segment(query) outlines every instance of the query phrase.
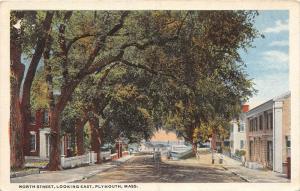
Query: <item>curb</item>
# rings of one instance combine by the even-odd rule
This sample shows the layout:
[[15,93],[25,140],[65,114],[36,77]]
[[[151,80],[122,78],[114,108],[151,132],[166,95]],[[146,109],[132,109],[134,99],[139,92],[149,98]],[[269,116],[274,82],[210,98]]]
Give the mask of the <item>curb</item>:
[[224,166],[222,166],[224,169],[229,171],[233,174],[237,176],[243,180],[250,183],[251,181],[238,173],[235,172],[231,170]]
[[123,160],[125,161],[114,161],[110,162],[112,163],[110,167],[102,169],[99,169],[99,170],[88,174],[88,175],[81,177],[79,177],[79,178],[67,181],[64,183],[76,183],[78,181],[87,179],[99,173],[104,172],[108,170],[112,169],[119,166],[127,161],[133,157],[129,157],[125,159]]
[[10,174],[10,178],[24,177],[24,176],[36,174],[40,174],[40,169],[38,168],[33,168],[35,169],[31,169],[27,171],[11,172]]
[[105,169],[101,169],[92,173],[87,174],[89,175],[84,176],[74,179],[67,181],[63,182],[66,183],[75,183],[79,181],[87,179],[99,173],[104,172],[117,166],[112,166],[110,167],[109,167]]

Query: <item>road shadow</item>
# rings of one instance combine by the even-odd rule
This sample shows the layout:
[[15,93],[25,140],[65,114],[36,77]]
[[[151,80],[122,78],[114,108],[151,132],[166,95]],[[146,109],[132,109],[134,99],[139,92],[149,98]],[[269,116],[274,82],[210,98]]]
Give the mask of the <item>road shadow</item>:
[[213,183],[236,182],[245,182],[237,176],[225,170],[208,166],[198,166],[179,164],[171,164],[163,162],[156,163],[151,156],[141,156],[127,162],[122,165],[118,168],[109,170],[83,182],[94,182],[127,183],[192,183]]

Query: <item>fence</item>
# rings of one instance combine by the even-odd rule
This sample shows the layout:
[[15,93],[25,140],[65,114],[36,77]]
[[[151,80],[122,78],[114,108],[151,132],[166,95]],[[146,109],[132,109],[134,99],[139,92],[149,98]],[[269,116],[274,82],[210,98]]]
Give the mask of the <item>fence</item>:
[[95,163],[97,159],[97,154],[92,151],[88,153],[87,154],[73,157],[70,157],[66,158],[65,155],[61,155],[61,164],[62,168],[71,168],[85,164],[93,164]]
[[[78,156],[70,157],[65,157],[65,155],[61,155],[61,164],[62,168],[72,168],[78,166],[80,166],[86,164],[94,164],[97,160],[97,153],[96,153],[93,151],[92,151],[88,153],[87,154]],[[118,159],[118,155],[115,153],[113,154],[109,151],[106,152],[101,152],[100,154],[101,158],[103,161],[110,160],[116,160]],[[125,156],[129,154],[128,151],[123,151],[121,156]]]
[[171,151],[174,152],[184,152],[190,149],[192,147],[189,147],[185,145],[174,145],[171,147]]

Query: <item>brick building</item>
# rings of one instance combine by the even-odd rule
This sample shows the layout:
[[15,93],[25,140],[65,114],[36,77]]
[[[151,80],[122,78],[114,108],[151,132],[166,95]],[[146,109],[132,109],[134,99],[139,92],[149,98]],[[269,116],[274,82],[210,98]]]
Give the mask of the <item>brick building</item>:
[[247,164],[254,163],[263,167],[267,167],[277,172],[282,173],[286,173],[286,169],[285,166],[287,161],[287,157],[290,157],[290,92],[274,98],[250,110],[246,115],[246,128],[247,148],[246,159],[249,163]]
[[[24,136],[24,147],[23,147],[26,158],[32,158],[47,159],[49,158],[50,150],[50,131],[49,124],[50,120],[47,109],[40,109],[32,113],[32,115],[30,121],[30,125],[25,129]],[[61,150],[62,154],[69,156],[70,154],[71,140],[71,136],[67,134],[63,136],[62,135],[62,139],[61,143],[62,147]]]

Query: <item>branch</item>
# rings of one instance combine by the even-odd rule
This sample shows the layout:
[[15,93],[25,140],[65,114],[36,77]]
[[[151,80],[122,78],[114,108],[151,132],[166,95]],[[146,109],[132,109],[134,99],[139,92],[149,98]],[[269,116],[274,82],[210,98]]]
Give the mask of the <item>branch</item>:
[[30,95],[30,91],[33,79],[35,75],[36,70],[45,48],[46,42],[49,37],[49,35],[51,27],[52,20],[54,13],[55,12],[49,11],[48,11],[46,15],[45,19],[43,22],[43,32],[41,36],[39,37],[38,37],[34,54],[33,54],[31,62],[29,66],[27,74],[24,82],[23,89],[23,93],[22,102],[23,108],[26,107],[27,109],[30,99],[29,101]]
[[101,88],[110,71],[116,66],[117,66],[117,64],[119,63],[115,62],[111,64],[110,67],[109,67],[106,69],[105,69],[104,73],[101,77],[97,84],[98,85],[96,86]]
[[187,17],[190,12],[191,11],[187,11],[187,12],[184,18],[182,19],[181,24],[177,30],[176,34],[178,37],[180,33],[182,28],[183,24],[185,21]]
[[72,15],[72,11],[67,11],[65,14],[63,19],[63,23],[60,24],[59,29],[59,37],[58,41],[61,51],[59,55],[62,59],[62,64],[61,62],[62,68],[62,73],[64,81],[62,86],[64,86],[66,81],[68,80],[68,71],[67,62],[68,64],[67,57],[67,49],[65,35],[66,22],[70,19]]
[[176,82],[180,84],[185,85],[187,87],[196,95],[196,94],[195,90],[191,87],[191,85],[185,82],[174,75],[169,73],[166,73],[162,70],[155,70],[148,67],[144,65],[140,64],[135,64],[130,62],[126,60],[122,60],[124,59],[120,60],[120,62],[128,66],[137,68],[142,69],[150,73],[155,75],[159,75],[171,78]]
[[126,60],[121,60],[122,63],[128,66],[129,66],[142,69],[152,74],[165,76],[170,77],[173,79],[177,79],[178,78],[174,76],[174,75],[162,72],[161,70],[155,70],[148,67],[144,65],[140,64],[135,64],[130,62]]
[[[121,17],[118,24],[113,27],[105,36],[106,36],[105,39],[107,36],[111,36],[115,35],[116,32],[123,26],[125,19],[129,13],[129,11],[125,11],[121,16]],[[68,43],[66,47],[66,51],[68,52],[73,44],[79,40],[84,38],[96,36],[99,36],[103,33],[99,32],[97,33],[89,33],[83,34],[79,36],[75,37]]]
[[[86,75],[99,71],[108,65],[116,60],[120,56],[118,55],[114,57],[109,57],[109,59],[107,60],[101,60],[100,63],[101,63],[100,66],[96,67],[92,67],[91,69],[87,69],[85,68],[90,68],[90,66],[94,61],[98,53],[103,47],[104,46],[101,46],[106,40],[107,37],[113,35],[121,29],[124,23],[125,19],[129,13],[128,11],[125,11],[121,16],[120,20],[119,18],[119,23],[114,26],[105,36],[100,36],[97,40],[96,44],[85,65],[85,67],[80,70],[75,79],[68,83],[69,84],[75,86],[72,84],[76,84],[75,87],[80,83],[78,82],[86,76]],[[69,51],[69,49],[72,44],[69,44],[67,48],[67,51]]]
[[70,49],[73,44],[79,40],[85,38],[94,36],[98,36],[102,34],[101,33],[97,33],[93,34],[89,33],[88,33],[75,37],[70,41],[69,42],[66,46],[66,50],[68,53]]
[[85,68],[89,68],[89,67],[94,61],[98,53],[104,46],[102,46],[106,40],[107,37],[114,34],[120,30],[122,28],[125,21],[125,19],[129,12],[127,11],[125,11],[121,16],[120,20],[119,18],[119,23],[114,26],[105,36],[101,36],[98,38],[94,48],[88,59],[86,65],[85,63]]
[[95,65],[89,68],[89,69],[85,71],[81,74],[78,75],[78,78],[82,78],[80,77],[95,73],[96,72],[101,72],[101,70],[107,66],[116,62],[119,61],[122,55],[119,54],[115,56],[111,56],[107,58],[98,60]]

